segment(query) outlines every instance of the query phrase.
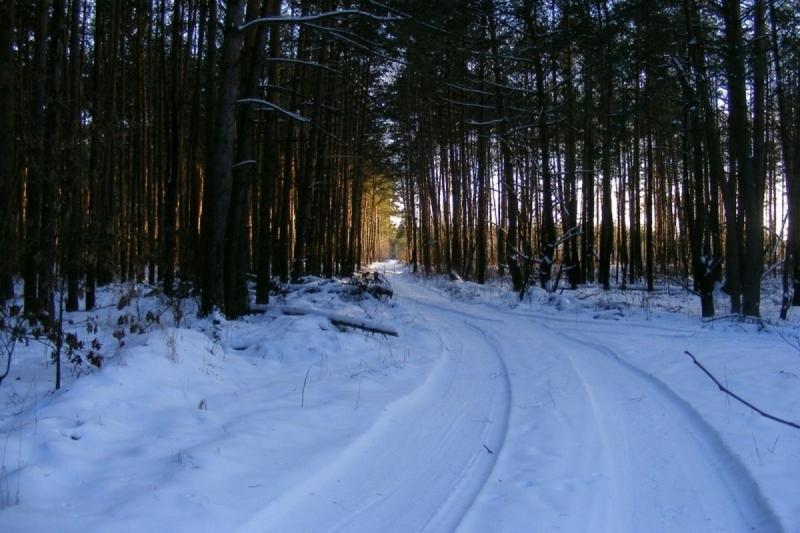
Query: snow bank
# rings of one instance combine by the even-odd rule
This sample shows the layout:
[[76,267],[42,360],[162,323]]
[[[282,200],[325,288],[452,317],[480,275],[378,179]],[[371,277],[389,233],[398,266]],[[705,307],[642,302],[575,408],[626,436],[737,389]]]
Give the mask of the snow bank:
[[[398,339],[340,330],[322,316],[287,316],[274,309],[239,321],[196,319],[189,301],[179,328],[168,310],[142,334],[131,333],[125,324],[121,344],[110,334],[123,316],[141,316],[164,307],[155,296],[145,297],[144,289],[122,310],[116,308],[120,290],[103,295],[105,308],[92,315],[102,330],[110,330],[103,339],[107,361],[102,370],[79,377],[68,375],[64,389],[52,394],[52,370],[42,349],[34,344],[16,353],[11,376],[0,388],[0,522],[2,531],[229,531],[326,463],[375,422],[386,406],[422,383],[439,350],[435,337],[390,303],[350,292],[348,285],[326,280],[311,280],[278,298],[278,304],[311,306],[348,316],[391,323],[401,331]],[[78,313],[70,317],[77,329],[87,315]],[[421,336],[406,335],[410,327]]]

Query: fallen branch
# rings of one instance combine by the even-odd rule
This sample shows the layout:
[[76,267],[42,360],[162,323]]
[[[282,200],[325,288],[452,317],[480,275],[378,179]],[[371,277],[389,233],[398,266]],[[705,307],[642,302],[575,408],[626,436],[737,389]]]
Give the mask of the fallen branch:
[[366,320],[353,318],[342,315],[336,316],[327,316],[331,323],[340,327],[350,327],[374,333],[378,333],[391,336],[398,337],[398,332],[393,328],[370,321]]
[[384,297],[393,298],[393,291],[387,279],[383,277],[376,271],[374,272],[366,271],[353,274],[350,282],[351,288],[354,294],[360,294],[366,292],[377,299]]
[[304,407],[304,396],[308,378],[312,367],[314,365],[310,365],[307,370],[305,376],[301,393],[301,399],[300,408]]
[[[276,309],[286,315],[317,315],[325,317],[334,325],[341,327],[349,327],[373,333],[397,337],[399,336],[397,330],[391,326],[367,319],[358,318],[343,314],[325,311],[318,309],[294,306],[281,306]],[[266,312],[266,307],[256,306],[252,306],[250,312],[261,313]]]
[[695,365],[696,365],[716,384],[721,391],[732,397],[764,417],[796,429],[800,429],[800,425],[796,423],[782,419],[765,412],[752,404],[743,399],[739,396],[732,392],[724,386],[697,360],[695,356],[688,351],[683,352],[690,357]]

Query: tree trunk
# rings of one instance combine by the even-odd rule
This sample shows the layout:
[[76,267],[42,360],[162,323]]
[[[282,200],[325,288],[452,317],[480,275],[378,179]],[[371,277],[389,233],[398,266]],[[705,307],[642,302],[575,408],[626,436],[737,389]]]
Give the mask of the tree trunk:
[[589,61],[585,56],[584,63],[584,122],[583,171],[583,223],[582,254],[584,270],[583,281],[591,283],[595,282],[594,269],[594,259],[595,255],[594,238],[595,195],[594,170],[593,105],[593,91],[591,75],[589,68]]
[[[729,112],[729,149],[733,166],[730,178],[737,183],[744,215],[744,236],[744,243],[738,240],[729,242],[728,247],[735,246],[742,250],[742,310],[746,315],[759,316],[760,284],[762,265],[763,187],[764,179],[763,175],[756,176],[756,171],[761,171],[764,166],[750,158],[751,134],[748,118],[744,47],[739,0],[725,0],[723,12],[725,20],[725,70],[728,84]],[[761,139],[755,139],[754,149],[763,154],[763,129],[764,111],[763,106],[764,88],[764,38],[757,48],[759,48],[754,95],[756,110],[755,120],[762,123],[754,128]],[[756,11],[761,11],[761,21],[756,24],[756,33],[763,36],[763,2],[757,2]],[[729,196],[735,195],[735,188],[729,185]]]
[[[265,128],[263,155],[265,159],[263,163],[261,190],[261,228],[259,244],[259,265],[256,298],[258,304],[268,304],[271,285],[272,267],[273,226],[275,222],[274,197],[275,184],[279,178],[280,170],[278,128],[277,118],[273,116],[268,118]],[[275,25],[270,28],[269,35],[269,59],[268,78],[269,86],[266,93],[266,99],[272,102],[276,100],[279,81],[279,65],[277,60],[281,54],[281,45],[279,27]],[[281,0],[269,0],[268,12],[270,16],[279,15],[281,7]]]
[[172,295],[175,276],[174,271],[177,253],[177,202],[181,165],[180,161],[182,141],[181,118],[183,88],[181,79],[182,41],[183,30],[182,28],[183,4],[182,0],[176,0],[173,5],[170,64],[170,91],[168,99],[169,120],[168,137],[169,168],[165,177],[164,192],[164,204],[162,258],[159,274],[162,280],[163,290],[166,295]]
[[65,306],[66,311],[77,311],[79,304],[79,286],[81,274],[81,258],[83,227],[83,212],[81,198],[83,162],[82,158],[81,119],[82,53],[80,45],[80,23],[82,4],[81,0],[73,0],[70,10],[69,47],[69,71],[66,94],[69,100],[65,109],[68,147],[66,156],[64,186],[65,210],[63,234],[65,254],[65,275],[67,283],[67,295]]
[[654,244],[653,221],[653,199],[655,194],[654,189],[654,163],[652,134],[649,126],[649,113],[648,116],[648,124],[646,130],[646,170],[647,174],[645,188],[645,264],[647,291],[654,291]]
[[15,28],[15,1],[5,1],[0,8],[0,205],[4,214],[0,219],[0,257],[0,306],[6,300],[14,296],[13,277],[17,270],[16,259],[16,233],[14,224],[17,208],[16,204],[19,174],[16,169],[16,135],[15,131],[16,72],[14,66]]
[[[611,64],[605,64],[604,69],[602,93],[603,107],[603,136],[601,150],[602,186],[602,194],[599,269],[599,280],[604,290],[610,290],[610,266],[613,244],[613,223],[612,200],[611,167],[612,134],[611,129],[612,93],[613,74]],[[622,210],[622,204],[617,208]]]
[[224,262],[226,227],[229,214],[232,189],[232,162],[234,149],[236,101],[238,93],[239,69],[239,58],[241,51],[243,35],[237,28],[241,22],[244,9],[244,0],[232,0],[228,2],[225,18],[225,29],[221,51],[219,92],[215,108],[215,132],[210,150],[210,156],[207,183],[209,194],[204,200],[202,223],[202,230],[204,243],[202,295],[202,312],[209,313],[216,307],[223,306],[225,296],[224,291]]
[[[224,295],[225,311],[228,316],[239,317],[249,310],[249,301],[247,279],[250,238],[248,230],[248,195],[250,191],[255,167],[254,154],[255,132],[253,105],[240,104],[237,115],[236,160],[232,162],[232,178],[230,204],[228,213],[224,248],[225,252],[224,265]],[[239,62],[240,77],[238,94],[242,98],[249,98],[256,94],[260,80],[267,35],[266,25],[260,24],[245,31],[243,48]],[[265,1],[259,10],[257,0],[249,0],[246,12],[247,20],[268,15],[268,5]]]
[[[501,182],[502,189],[501,193],[505,199],[506,207],[505,212],[507,220],[505,237],[502,249],[499,245],[498,262],[505,261],[508,265],[514,291],[519,292],[523,289],[524,283],[518,260],[519,247],[518,226],[518,200],[513,172],[513,166],[508,129],[509,117],[507,111],[502,87],[506,82],[502,68],[498,44],[495,9],[493,0],[485,0],[484,9],[488,16],[489,33],[491,42],[493,72],[495,85],[495,103],[498,120],[498,133],[502,159]],[[498,235],[503,235],[501,230]]]
[[[563,226],[564,233],[577,230],[577,189],[576,180],[577,140],[575,118],[575,95],[572,83],[566,83],[566,93],[567,119],[565,140],[564,211],[561,216],[565,222]],[[580,278],[580,258],[578,248],[578,238],[576,236],[569,239],[565,244],[565,269],[567,269],[569,282],[572,289],[576,289]],[[565,78],[572,79],[572,60],[570,48],[565,65]]]
[[552,179],[550,167],[550,144],[547,117],[549,106],[547,95],[544,88],[545,74],[543,69],[541,53],[537,52],[534,58],[534,67],[536,79],[536,90],[539,109],[539,142],[540,164],[542,183],[542,222],[540,240],[541,246],[540,281],[542,288],[548,289],[552,275],[552,269],[554,261],[556,237],[553,213],[553,202]]
[[[477,212],[475,245],[476,253],[476,281],[481,284],[485,283],[488,259],[487,248],[487,226],[489,221],[488,214],[489,179],[488,152],[488,132],[486,126],[481,125],[478,129],[477,152]],[[479,122],[484,123],[484,115],[481,110]]]

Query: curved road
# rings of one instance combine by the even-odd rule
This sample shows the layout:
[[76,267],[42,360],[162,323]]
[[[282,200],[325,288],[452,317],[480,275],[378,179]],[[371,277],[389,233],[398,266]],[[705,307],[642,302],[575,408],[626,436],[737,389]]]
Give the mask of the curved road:
[[396,403],[333,464],[256,515],[241,531],[320,532],[412,532],[419,531],[506,532],[529,531],[596,532],[778,531],[782,529],[745,470],[698,415],[664,385],[618,358],[610,349],[559,328],[554,318],[536,318],[452,301],[399,275],[394,281],[396,299],[439,331],[443,352],[433,372],[422,386]]

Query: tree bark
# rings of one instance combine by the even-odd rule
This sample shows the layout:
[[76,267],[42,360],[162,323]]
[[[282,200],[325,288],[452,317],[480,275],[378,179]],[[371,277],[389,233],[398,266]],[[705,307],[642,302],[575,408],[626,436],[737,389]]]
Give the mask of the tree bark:
[[[611,166],[612,133],[611,128],[612,98],[612,90],[613,76],[611,64],[605,64],[601,91],[603,104],[603,136],[601,150],[602,190],[599,271],[599,280],[604,291],[610,290],[610,267],[613,244],[613,222],[612,199]],[[622,209],[622,205],[618,205],[618,209]],[[610,51],[606,49],[606,56]]]
[[[723,8],[725,22],[725,69],[728,87],[729,109],[729,150],[733,166],[731,174],[738,186],[739,200],[744,216],[744,236],[744,243],[739,240],[727,242],[729,247],[736,246],[741,250],[742,286],[742,310],[745,315],[759,316],[760,282],[762,268],[763,220],[762,204],[764,176],[755,174],[762,171],[762,164],[749,157],[751,142],[759,157],[763,151],[764,89],[764,38],[758,46],[758,65],[755,72],[754,97],[756,108],[755,120],[762,123],[754,126],[754,133],[762,139],[752,138],[748,117],[743,31],[739,0],[725,0]],[[756,24],[756,34],[764,36],[763,2],[756,3],[756,12],[761,12],[760,20]],[[735,195],[735,188],[729,185],[729,196]],[[737,220],[737,225],[743,221]]]
[[588,57],[584,55],[584,92],[584,135],[583,158],[583,202],[582,255],[584,271],[582,281],[591,283],[595,282],[594,261],[595,255],[594,234],[595,199],[594,165],[593,108],[593,97],[592,74],[590,70]]
[[204,243],[202,295],[202,312],[209,313],[216,307],[222,307],[224,303],[224,262],[226,227],[229,214],[232,189],[232,161],[234,152],[236,101],[238,93],[239,69],[239,59],[242,47],[243,35],[237,28],[241,23],[244,10],[244,0],[230,0],[227,5],[225,20],[223,43],[220,53],[220,80],[218,97],[215,107],[215,132],[210,150],[210,156],[207,183],[209,195],[205,198],[202,221],[202,230]]
[[16,129],[15,125],[16,73],[14,66],[15,14],[15,0],[6,0],[0,7],[0,205],[4,214],[0,218],[0,257],[0,306],[6,300],[14,296],[14,275],[17,269],[16,260],[16,229],[14,224],[17,208],[16,204],[19,174],[16,169]]
[[[256,298],[257,303],[262,304],[268,303],[272,272],[272,252],[275,219],[274,198],[275,185],[279,179],[280,169],[280,163],[278,145],[278,125],[276,116],[270,116],[265,128],[263,156],[265,160],[263,164],[261,190],[261,237],[259,243],[259,265]],[[269,37],[269,59],[268,78],[269,86],[266,93],[266,99],[271,102],[276,100],[279,81],[279,65],[277,60],[281,54],[281,45],[279,27],[275,25],[270,28]],[[269,0],[268,15],[273,16],[280,14],[281,0]]]

